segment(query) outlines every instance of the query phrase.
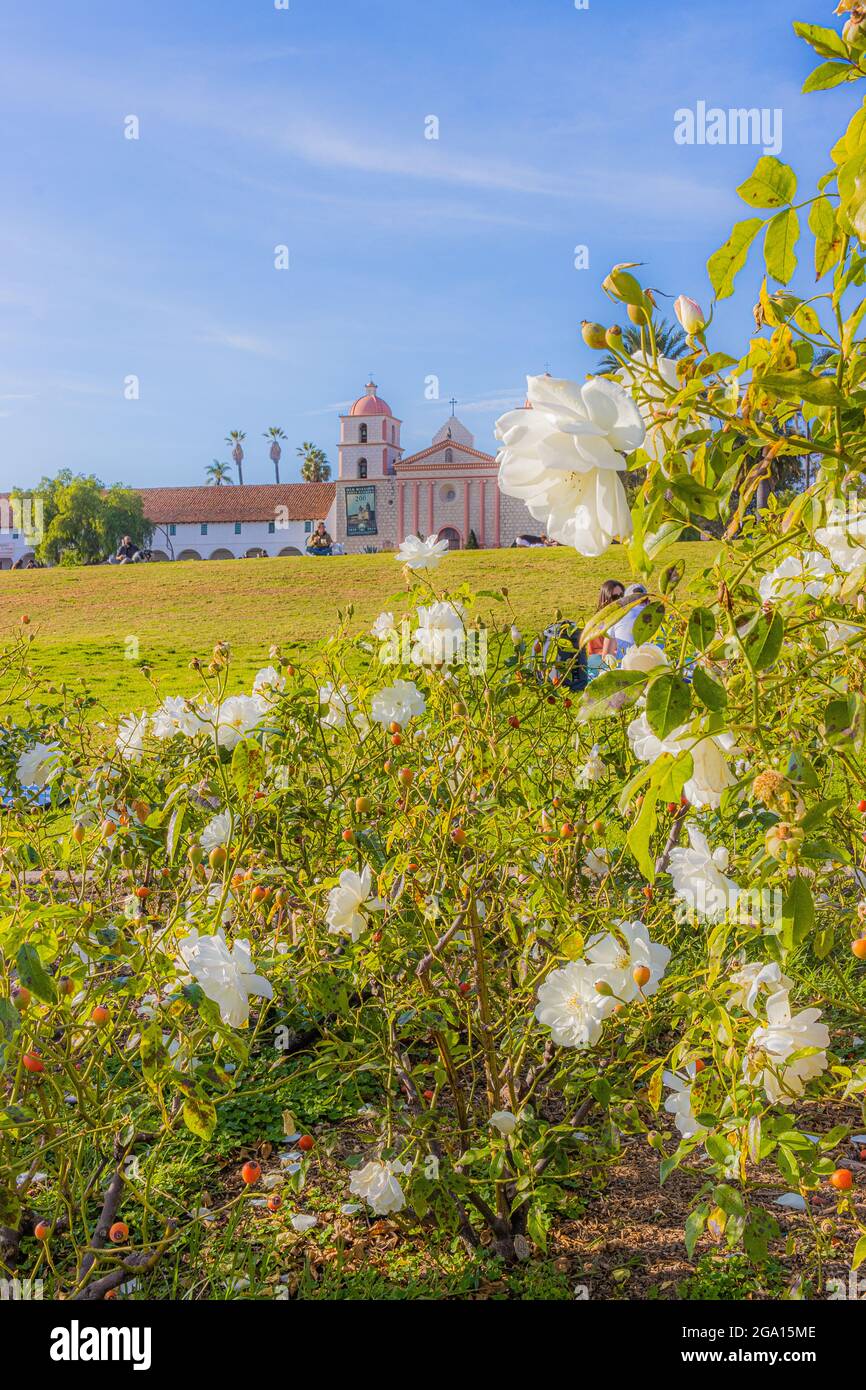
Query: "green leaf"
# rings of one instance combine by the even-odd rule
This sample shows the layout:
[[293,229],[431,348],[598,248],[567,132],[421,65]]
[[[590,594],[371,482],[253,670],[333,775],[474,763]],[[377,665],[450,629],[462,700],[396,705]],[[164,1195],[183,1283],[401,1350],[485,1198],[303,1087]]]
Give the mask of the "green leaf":
[[846,399],[838,389],[834,380],[828,376],[816,376],[803,367],[789,372],[781,373],[765,373],[760,376],[758,383],[761,389],[782,399],[799,402],[803,401],[818,406],[845,406]]
[[589,1086],[590,1093],[599,1105],[606,1108],[610,1102],[612,1093],[610,1084],[605,1078],[601,1077],[595,1079]]
[[866,1258],[866,1233],[859,1238],[854,1250],[852,1262],[852,1270],[856,1271],[863,1263]]
[[703,652],[711,645],[716,633],[716,619],[711,611],[701,606],[692,611],[688,620],[688,629],[689,639],[696,651]]
[[668,803],[679,803],[686,783],[693,776],[694,765],[691,753],[686,752],[668,762],[669,755],[657,762],[653,780],[658,789],[659,800]]
[[746,657],[755,672],[764,670],[773,665],[778,658],[784,641],[784,624],[779,612],[775,611],[770,615],[762,614],[744,641],[743,646]]
[[814,805],[799,821],[801,829],[808,833],[821,826],[830,814],[845,804],[846,797],[836,797],[823,799]]
[[[839,170],[838,183],[841,201],[840,216],[846,228],[856,235],[862,245],[866,242],[866,163],[866,149],[860,151]],[[862,278],[858,273],[857,283],[862,283]]]
[[820,1146],[822,1150],[826,1151],[837,1147],[848,1135],[851,1131],[851,1126],[846,1124],[838,1124],[820,1138]]
[[655,861],[650,849],[651,841],[656,829],[657,821],[656,809],[659,797],[658,787],[652,786],[647,789],[637,818],[627,834],[627,844],[636,861],[643,876],[651,883],[655,880]]
[[698,1240],[704,1231],[708,1214],[706,1208],[700,1208],[690,1213],[685,1222],[684,1231],[685,1245],[688,1257],[691,1261]]
[[833,844],[825,838],[808,838],[801,847],[800,856],[805,860],[822,862],[827,861],[850,863],[850,856],[844,848]]
[[57,996],[54,982],[44,969],[37,951],[32,945],[25,944],[20,947],[17,956],[17,966],[20,983],[45,1003],[55,1003]]
[[148,1086],[155,1087],[159,1073],[168,1060],[168,1053],[164,1045],[161,1026],[154,1021],[143,1030],[139,1050],[143,1076]]
[[245,797],[260,786],[264,779],[266,767],[264,754],[261,748],[254,742],[245,739],[236,745],[232,759],[231,769],[233,779],[241,796]]
[[793,25],[795,33],[806,41],[820,56],[848,58],[848,49],[839,32],[831,28],[797,21]]
[[710,1134],[705,1140],[705,1149],[713,1161],[725,1167],[735,1151],[732,1145],[720,1135]]
[[676,521],[666,520],[653,534],[653,538],[646,544],[646,553],[648,558],[655,559],[666,549],[680,539],[681,534],[688,528],[688,523]]
[[358,846],[373,863],[380,872],[386,865],[388,856],[377,833],[371,829],[358,829],[356,833],[356,841]]
[[638,615],[633,626],[633,639],[636,645],[640,645],[650,640],[658,629],[664,620],[666,612],[665,604],[659,601],[655,601],[646,605]]
[[662,1065],[656,1068],[647,1089],[647,1097],[651,1106],[654,1111],[658,1111],[661,1103],[663,1082],[664,1066]]
[[733,295],[735,278],[745,265],[750,248],[758,233],[765,224],[763,219],[755,218],[736,223],[728,241],[711,256],[707,268],[711,283],[718,299],[722,300]]
[[710,677],[701,666],[695,666],[692,676],[692,687],[700,700],[711,712],[718,713],[726,708],[728,701],[727,693],[723,686]]
[[20,1014],[11,1001],[5,997],[0,997],[0,1072],[4,1071],[7,1049],[13,1041],[20,1026]]
[[720,1208],[728,1215],[746,1215],[746,1210],[744,1199],[741,1193],[736,1189],[727,1184],[720,1184],[713,1190],[713,1199]]
[[177,849],[186,813],[188,803],[182,802],[176,806],[171,815],[168,826],[166,837],[166,854],[169,864],[173,862]]
[[579,719],[583,721],[611,715],[633,704],[642,693],[647,681],[646,672],[614,670],[605,672],[594,680],[582,695],[579,710]]
[[846,697],[832,700],[827,705],[824,718],[824,732],[827,743],[831,746],[844,746],[850,743],[856,747],[863,741],[865,722],[863,696],[856,692]]
[[527,1233],[540,1250],[547,1252],[547,1238],[552,1216],[536,1203],[529,1208],[527,1215]]
[[819,785],[818,777],[810,760],[801,752],[795,749],[791,754],[788,761],[786,772],[787,778],[796,784],[811,789],[816,789]]
[[780,1231],[778,1223],[771,1214],[757,1207],[751,1213],[743,1231],[743,1245],[748,1256],[754,1263],[764,1263],[769,1257],[769,1242],[778,1238]]
[[184,1102],[183,1109],[183,1116],[186,1126],[196,1135],[207,1142],[211,1137],[217,1124],[217,1115],[215,1107],[209,1099],[198,1095],[188,1097]]
[[[862,147],[866,125],[866,100],[855,113],[844,134],[830,152],[834,162],[838,166],[842,165],[852,158]],[[827,176],[830,181],[833,177],[832,173]]]
[[807,78],[802,89],[803,93],[809,93],[814,91],[831,89],[845,82],[854,80],[863,75],[849,63],[842,63],[829,61],[819,65]]
[[811,889],[807,880],[798,874],[791,882],[783,903],[780,939],[785,949],[789,950],[803,943],[812,932],[815,922],[815,910]]
[[665,672],[652,681],[647,693],[646,714],[650,728],[659,738],[664,739],[667,735],[687,721],[691,704],[691,693],[688,686],[679,674],[672,672]]
[[714,519],[718,512],[719,497],[716,491],[703,485],[690,475],[681,475],[671,479],[670,484],[671,491],[688,506],[690,510],[709,519]]
[[788,284],[796,271],[797,261],[795,250],[800,234],[799,218],[796,210],[790,209],[774,217],[768,226],[764,243],[764,256],[768,273],[783,284]]
[[763,156],[759,160],[752,175],[737,190],[739,195],[750,207],[771,209],[782,207],[791,202],[797,191],[797,179],[793,169],[772,156]]
[[16,1192],[12,1188],[0,1187],[0,1226],[16,1229],[19,1225],[21,1217],[21,1205]]
[[835,208],[826,197],[821,197],[813,204],[809,216],[809,226],[815,237],[815,260],[816,280],[820,280],[834,264],[838,262],[843,242],[842,233],[838,226]]

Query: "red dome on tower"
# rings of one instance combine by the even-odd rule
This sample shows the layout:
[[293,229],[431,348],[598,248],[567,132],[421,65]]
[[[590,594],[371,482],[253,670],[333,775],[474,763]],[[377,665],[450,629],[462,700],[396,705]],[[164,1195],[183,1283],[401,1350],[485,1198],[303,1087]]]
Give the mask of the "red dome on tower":
[[391,407],[377,395],[377,385],[371,381],[366,384],[366,394],[355,401],[349,413],[352,416],[377,416],[392,417]]

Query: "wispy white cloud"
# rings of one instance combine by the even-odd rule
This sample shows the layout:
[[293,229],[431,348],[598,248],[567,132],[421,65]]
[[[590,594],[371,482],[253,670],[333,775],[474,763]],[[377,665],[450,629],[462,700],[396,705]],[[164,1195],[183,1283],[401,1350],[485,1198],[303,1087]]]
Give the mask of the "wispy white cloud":
[[[456,412],[457,416],[495,412],[503,412],[523,403],[526,395],[526,385],[525,380],[521,385],[505,388],[498,388],[478,398],[467,401],[457,401]],[[428,403],[432,406],[441,411],[445,404],[442,400]]]
[[277,345],[262,337],[253,334],[230,329],[216,327],[196,334],[196,340],[201,343],[266,358],[281,359],[286,355]]
[[[141,97],[132,101],[143,127],[165,138],[169,126],[202,131],[257,148],[261,153],[299,159],[315,169],[384,175],[403,182],[391,200],[401,205],[411,184],[426,183],[488,194],[503,193],[536,199],[579,200],[583,209],[594,203],[607,208],[662,207],[673,217],[679,210],[705,208],[719,197],[714,186],[690,177],[667,174],[621,157],[616,165],[584,163],[586,146],[572,151],[565,166],[556,150],[547,148],[543,139],[531,142],[549,163],[501,159],[467,148],[455,149],[455,139],[426,140],[420,123],[414,136],[397,139],[372,125],[360,132],[354,114],[350,126],[327,121],[318,112],[315,119],[283,92],[276,100],[237,80],[229,102],[221,86],[199,74],[196,82],[149,74],[140,80]],[[83,71],[72,63],[40,61],[37,71],[24,55],[8,63],[4,101],[30,107],[38,95],[39,107],[104,115],[107,110],[127,111],[130,101],[130,80]],[[440,215],[460,220],[495,223],[515,214],[491,207],[466,207],[453,203],[443,206]],[[499,148],[510,144],[504,133],[491,128],[481,136]],[[300,188],[291,190],[299,196],[312,196]]]
[[355,398],[349,398],[349,399],[332,403],[328,405],[315,409],[299,412],[303,417],[307,417],[346,413],[351,407],[354,402]]

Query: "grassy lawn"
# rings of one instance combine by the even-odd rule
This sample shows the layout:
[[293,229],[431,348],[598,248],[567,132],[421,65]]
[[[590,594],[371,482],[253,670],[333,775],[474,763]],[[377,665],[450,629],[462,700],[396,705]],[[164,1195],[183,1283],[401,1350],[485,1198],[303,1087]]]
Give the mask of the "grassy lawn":
[[[334,631],[338,613],[354,605],[353,630],[364,631],[384,606],[400,614],[403,578],[392,554],[334,558],[328,562],[299,558],[7,572],[0,577],[0,643],[27,613],[34,633],[34,664],[56,681],[84,680],[109,711],[116,713],[154,704],[154,693],[136,663],[146,663],[164,693],[189,693],[197,688],[197,676],[187,666],[193,655],[207,655],[218,639],[231,643],[237,690],[264,663],[271,644],[313,644]],[[599,560],[587,560],[568,548],[463,552],[449,555],[434,575],[435,588],[453,592],[465,583],[472,591],[507,589],[521,629],[530,633],[547,624],[556,608],[578,621],[594,608],[600,583],[609,576],[630,577],[626,554],[616,546]],[[688,582],[710,563],[718,547],[712,544],[684,544],[666,553],[665,562],[684,560]],[[482,598],[480,610],[503,616],[502,604]]]

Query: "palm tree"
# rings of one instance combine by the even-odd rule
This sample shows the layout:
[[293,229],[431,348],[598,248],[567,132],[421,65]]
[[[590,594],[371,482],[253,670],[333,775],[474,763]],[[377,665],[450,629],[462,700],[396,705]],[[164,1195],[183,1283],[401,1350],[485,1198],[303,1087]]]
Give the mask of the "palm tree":
[[331,469],[324,451],[307,440],[295,451],[302,461],[301,470],[301,475],[304,480],[310,482],[324,482],[330,479]]
[[279,465],[282,453],[280,441],[288,438],[280,427],[270,427],[264,434],[264,438],[271,441],[269,455],[275,470],[275,480],[278,485],[280,481]]
[[240,485],[243,485],[243,476],[242,467],[244,456],[244,451],[242,445],[246,437],[245,432],[237,430],[230,432],[224,442],[232,448],[232,457],[238,471],[238,480]]
[[[689,349],[685,332],[680,326],[665,319],[655,318],[653,322],[657,349],[660,356],[675,360],[684,356]],[[646,345],[648,351],[650,346],[642,340],[642,330],[638,326],[630,324],[624,328],[622,336],[622,350],[628,357],[640,351]],[[612,353],[608,353],[599,361],[598,373],[612,373],[620,370],[621,364]]]
[[214,459],[211,465],[207,467],[205,471],[208,479],[208,485],[219,486],[225,484],[231,484],[233,481],[229,464]]

